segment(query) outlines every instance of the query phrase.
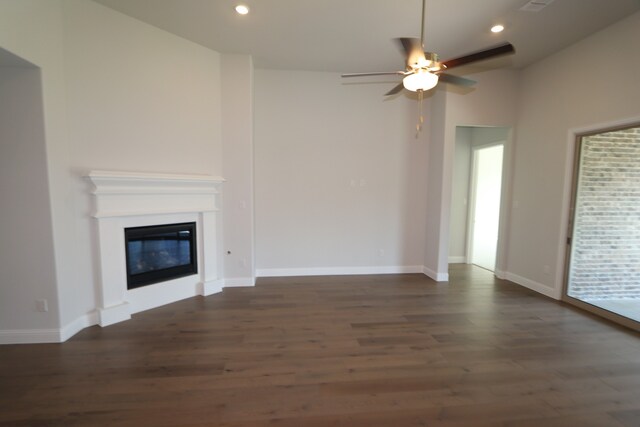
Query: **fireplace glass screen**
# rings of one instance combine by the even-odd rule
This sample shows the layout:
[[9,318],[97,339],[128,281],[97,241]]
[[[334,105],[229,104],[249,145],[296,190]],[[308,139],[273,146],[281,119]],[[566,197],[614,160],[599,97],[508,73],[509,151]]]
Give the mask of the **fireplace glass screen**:
[[196,252],[196,223],[186,223],[129,228],[125,229],[127,275],[127,285],[129,289],[182,277],[197,273]]

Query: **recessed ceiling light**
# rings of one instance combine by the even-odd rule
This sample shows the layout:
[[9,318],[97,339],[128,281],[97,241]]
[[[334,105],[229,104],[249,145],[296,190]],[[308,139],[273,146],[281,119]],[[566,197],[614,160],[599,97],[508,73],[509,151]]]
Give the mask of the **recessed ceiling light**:
[[239,14],[241,15],[245,15],[249,13],[249,9],[248,6],[240,4],[235,7],[235,11]]
[[501,25],[497,24],[499,25],[495,25],[491,28],[491,32],[495,33],[499,33],[503,31],[505,29],[503,25]]

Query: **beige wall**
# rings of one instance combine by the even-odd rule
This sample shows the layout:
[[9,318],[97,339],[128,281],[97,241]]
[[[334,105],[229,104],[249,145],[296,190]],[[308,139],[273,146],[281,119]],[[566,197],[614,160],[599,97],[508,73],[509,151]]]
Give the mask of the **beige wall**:
[[[32,283],[26,275],[10,280],[2,274],[0,286],[12,287],[11,291],[16,304],[12,309],[11,323],[0,325],[0,342],[14,342],[14,338],[19,341],[23,339],[41,341],[55,340],[62,315],[59,302],[60,283],[74,281],[72,260],[61,254],[73,252],[73,234],[74,226],[71,211],[68,171],[68,142],[66,124],[65,91],[65,81],[63,61],[62,8],[60,1],[25,0],[21,1],[5,1],[0,3],[0,47],[40,68],[41,77],[42,103],[41,108],[44,114],[44,127],[46,174],[50,211],[49,222],[53,236],[53,248],[43,249],[47,251],[43,256],[54,261],[54,273],[41,283]],[[47,298],[53,295],[58,296],[49,301],[49,315],[36,314],[34,297]],[[31,157],[27,162],[32,165],[37,162],[37,157]],[[19,334],[24,330],[28,334],[24,336],[16,336],[13,331]],[[21,283],[16,291],[16,281]],[[26,245],[18,250],[29,249]],[[33,108],[28,114],[35,114]],[[40,214],[34,213],[35,219]]]
[[64,51],[71,168],[76,240],[74,258],[77,270],[75,280],[64,285],[62,301],[73,301],[64,311],[63,324],[84,313],[90,312],[95,306],[94,285],[97,281],[98,255],[90,217],[91,201],[87,184],[82,177],[88,170],[100,170],[221,175],[222,161],[220,94],[220,54],[114,11],[91,1],[79,0],[66,0],[64,4]]
[[425,209],[425,162],[427,146],[425,131],[415,140],[416,102],[403,96],[387,100],[382,96],[394,83],[380,84],[345,82],[335,73],[255,70],[255,179],[256,201],[256,260],[259,273],[276,269],[290,273],[345,271],[355,267],[367,268],[371,271],[387,267],[421,266]]
[[[41,79],[40,70],[32,66],[0,66],[0,198],[1,202],[0,215],[0,330],[16,330],[27,328],[34,330],[44,330],[58,324],[60,314],[58,310],[51,217],[47,169]],[[46,312],[37,311],[37,300],[45,300],[51,308]],[[6,51],[0,51],[0,56],[7,55]]]
[[[433,120],[429,148],[429,162],[428,199],[425,268],[432,275],[443,281],[447,279],[453,174],[456,128],[460,126],[473,126],[514,127],[516,120],[519,72],[514,70],[493,70],[469,76],[479,83],[473,90],[445,87],[438,89],[432,107]],[[505,148],[506,163],[503,184],[507,195],[509,191],[511,145],[509,139]],[[499,244],[496,270],[503,270],[504,258],[500,256],[506,250]],[[508,221],[501,218],[501,233],[505,235]],[[507,203],[506,198],[501,203]]]
[[562,287],[567,220],[575,131],[593,129],[621,122],[640,120],[638,72],[640,65],[637,42],[640,38],[640,12],[524,70],[519,92],[518,120],[513,183],[513,204],[509,242],[509,270],[511,279],[554,297],[559,297]]
[[247,55],[239,55],[223,54],[222,59],[222,113],[223,166],[223,175],[226,180],[223,187],[224,225],[224,254],[222,255],[224,264],[224,275],[228,284],[232,282],[237,285],[250,285],[254,283],[255,277],[254,187],[253,104],[253,67],[252,58]]
[[[91,314],[96,305],[97,264],[88,184],[81,178],[90,169],[220,175],[222,166],[220,85],[220,54],[123,15],[91,1],[79,0],[8,0],[0,3],[0,47],[33,63],[41,69],[48,181],[55,250],[47,255],[55,259],[55,274],[46,285],[55,290],[60,304],[50,301],[51,313],[58,313],[37,327],[49,334],[43,340],[55,340],[91,323]],[[30,305],[18,307],[11,327],[18,330],[33,329],[33,301]],[[24,298],[32,299],[35,294],[25,288]],[[0,324],[0,332],[8,327]],[[0,340],[9,335],[0,333]],[[9,286],[4,279],[1,286]]]

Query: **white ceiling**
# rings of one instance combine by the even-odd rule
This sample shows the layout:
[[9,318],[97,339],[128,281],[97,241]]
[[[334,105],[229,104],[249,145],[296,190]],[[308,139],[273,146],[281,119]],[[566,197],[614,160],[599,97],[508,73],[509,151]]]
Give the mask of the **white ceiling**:
[[[257,68],[264,68],[345,72],[386,71],[402,69],[405,64],[392,39],[398,37],[420,37],[421,0],[94,0],[116,10],[222,53],[252,54]],[[500,66],[524,67],[640,10],[640,0],[556,0],[539,13],[519,11],[529,0],[427,0],[425,44],[427,50],[438,53],[442,60],[487,47],[506,40],[516,47],[516,55],[501,61]],[[252,11],[246,16],[238,16],[233,7],[240,2],[248,5]],[[500,35],[490,34],[489,27],[495,23],[503,23],[507,29]]]

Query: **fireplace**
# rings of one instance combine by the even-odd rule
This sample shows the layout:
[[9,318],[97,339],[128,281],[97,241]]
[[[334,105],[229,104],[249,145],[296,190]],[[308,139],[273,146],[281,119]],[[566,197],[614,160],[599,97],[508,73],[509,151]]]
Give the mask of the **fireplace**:
[[138,227],[125,228],[125,241],[127,280],[127,288],[132,289],[197,273],[196,236],[196,222],[186,223]]
[[[91,184],[90,190],[93,195],[94,210],[92,214],[96,221],[97,241],[97,254],[99,258],[99,293],[98,322],[102,327],[130,319],[132,314],[198,295],[209,295],[222,291],[223,282],[218,265],[220,254],[220,226],[218,216],[220,194],[223,178],[198,175],[181,175],[111,171],[93,171],[87,176]],[[147,249],[161,243],[168,245],[161,257],[167,257],[160,263],[146,259],[128,258],[136,252],[140,256],[145,239]],[[182,229],[183,224],[192,224],[192,228]],[[190,250],[184,250],[188,242]],[[179,227],[165,229],[156,227]],[[170,272],[171,278],[163,275]]]

